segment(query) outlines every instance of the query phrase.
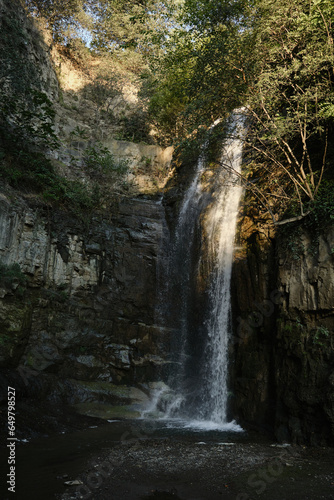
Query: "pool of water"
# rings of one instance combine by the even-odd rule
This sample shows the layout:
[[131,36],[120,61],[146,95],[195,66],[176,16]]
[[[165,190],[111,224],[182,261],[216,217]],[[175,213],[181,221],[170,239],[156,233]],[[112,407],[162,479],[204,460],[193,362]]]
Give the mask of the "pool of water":
[[[65,481],[73,480],[83,471],[88,460],[99,453],[121,443],[135,442],[139,440],[165,439],[182,440],[189,442],[204,443],[225,443],[258,441],[259,435],[255,437],[241,429],[237,424],[233,423],[221,427],[208,422],[192,422],[180,420],[160,420],[139,419],[123,421],[116,420],[108,421],[105,425],[67,434],[62,434],[45,438],[32,439],[29,443],[18,442],[16,449],[16,492],[15,497],[8,492],[5,482],[1,482],[0,495],[2,499],[43,500],[55,498],[56,495],[66,490]],[[4,478],[8,472],[8,465],[2,456],[1,467],[1,477]]]

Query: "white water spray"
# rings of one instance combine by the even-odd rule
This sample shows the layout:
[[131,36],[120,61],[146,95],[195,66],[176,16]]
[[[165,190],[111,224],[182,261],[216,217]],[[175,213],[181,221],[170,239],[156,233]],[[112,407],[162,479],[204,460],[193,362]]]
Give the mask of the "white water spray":
[[244,118],[243,114],[233,113],[230,128],[231,137],[225,142],[222,153],[221,162],[223,167],[219,181],[219,192],[208,214],[206,231],[212,248],[210,253],[213,257],[213,268],[210,292],[210,310],[207,325],[207,331],[208,337],[206,349],[205,362],[203,367],[204,389],[204,406],[202,412],[204,416],[214,422],[221,424],[227,424],[228,378],[228,350],[231,331],[231,300],[230,289],[233,257],[234,243],[239,205],[243,190],[239,180],[242,157],[242,138],[244,130]]
[[[227,421],[228,379],[228,349],[231,327],[230,287],[235,233],[239,203],[242,193],[242,188],[238,181],[242,156],[242,139],[244,128],[244,117],[243,110],[239,110],[231,115],[228,137],[224,142],[221,160],[222,168],[214,183],[219,188],[209,196],[207,192],[203,192],[201,178],[205,170],[205,144],[199,160],[194,178],[185,194],[180,210],[174,241],[170,255],[167,279],[178,282],[179,289],[179,328],[175,347],[176,361],[170,384],[174,392],[174,398],[164,405],[165,418],[172,417],[185,420],[187,426],[203,430],[207,429],[242,430],[236,423]],[[202,208],[206,214],[206,233],[209,243],[209,255],[204,258],[211,258],[211,285],[209,293],[209,312],[201,333],[207,338],[199,369],[200,375],[196,388],[192,384],[189,391],[188,368],[192,361],[192,350],[196,337],[191,319],[193,312],[191,285],[197,272],[194,240]],[[154,402],[155,407],[161,407],[162,394]]]

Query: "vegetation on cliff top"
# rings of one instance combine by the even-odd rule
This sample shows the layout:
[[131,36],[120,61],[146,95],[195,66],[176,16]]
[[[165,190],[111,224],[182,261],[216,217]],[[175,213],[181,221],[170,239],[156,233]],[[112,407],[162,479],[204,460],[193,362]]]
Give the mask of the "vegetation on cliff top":
[[284,220],[301,218],[316,208],[324,179],[332,186],[334,153],[333,133],[334,129],[334,64],[333,41],[334,4],[329,0],[300,0],[291,3],[287,0],[271,1],[264,0],[244,1],[214,0],[210,2],[185,0],[183,12],[185,28],[177,32],[162,64],[160,80],[150,105],[164,128],[169,129],[174,124],[173,134],[181,139],[202,124],[211,124],[216,118],[224,116],[236,107],[244,106],[249,116],[246,154],[247,166],[245,181],[259,203],[269,210],[275,223],[288,210]]
[[[77,55],[81,53],[81,61],[93,56],[103,60],[103,75],[96,75],[91,92],[101,108],[111,95],[117,94],[114,69],[116,60],[123,61],[141,88],[141,111],[135,116],[123,116],[124,138],[141,140],[148,135],[147,123],[155,125],[158,138],[162,144],[175,143],[186,158],[198,149],[196,143],[202,139],[204,127],[229,114],[233,108],[243,106],[248,113],[249,125],[246,141],[246,167],[244,180],[259,205],[270,213],[274,222],[302,219],[308,214],[332,218],[332,198],[334,149],[333,139],[334,125],[334,59],[333,32],[334,6],[331,0],[299,0],[295,2],[266,0],[190,0],[167,2],[155,0],[122,1],[106,0],[72,0],[68,2],[45,0],[23,0],[32,17],[43,19],[51,33],[52,42]],[[38,145],[55,140],[52,127],[52,106],[40,90],[36,68],[24,68],[24,48],[13,65],[8,57],[2,67],[1,121],[15,131],[15,141],[30,138]],[[16,26],[17,39],[14,43],[24,46],[24,38]],[[13,78],[13,66],[17,72],[23,71],[27,79]],[[7,37],[7,53],[13,52],[13,42]],[[2,23],[5,30],[15,19]],[[16,122],[14,117],[20,114],[24,119]],[[318,202],[324,196],[326,204]]]

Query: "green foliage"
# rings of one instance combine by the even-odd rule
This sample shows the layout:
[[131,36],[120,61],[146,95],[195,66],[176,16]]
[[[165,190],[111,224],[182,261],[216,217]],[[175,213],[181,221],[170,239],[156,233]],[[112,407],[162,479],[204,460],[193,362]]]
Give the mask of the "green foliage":
[[[253,121],[248,138],[258,162],[264,164],[267,172],[280,177],[281,184],[285,186],[293,185],[294,191],[293,199],[298,200],[301,215],[304,211],[304,205],[309,200],[314,201],[316,197],[328,164],[328,159],[333,150],[329,141],[333,128],[333,122],[330,113],[330,104],[333,99],[333,43],[332,20],[334,16],[334,7],[329,0],[310,1],[302,0],[292,3],[287,0],[283,0],[279,2],[259,0],[256,5],[258,14],[254,24],[252,36],[254,43],[250,59],[255,72],[251,75],[252,85],[248,87],[248,105]],[[285,192],[287,200],[291,199],[291,195]]]
[[150,130],[150,125],[148,121],[148,117],[147,113],[143,111],[138,109],[130,114],[119,119],[119,123],[122,127],[122,131],[119,135],[119,139],[130,141],[136,143],[151,143]]
[[280,323],[281,323],[283,332],[284,332],[290,335],[295,334],[299,337],[304,330],[305,330],[305,326],[301,322],[300,318],[296,318],[296,320],[294,321],[284,322],[284,324],[283,325],[283,321],[281,318]]
[[304,253],[305,249],[298,236],[299,235],[293,235],[293,237],[289,240],[287,245],[288,253],[291,255],[294,260],[300,260],[301,256]]
[[159,45],[161,45],[165,39],[172,24],[170,20],[174,10],[176,2],[172,1],[168,2],[162,2],[155,0],[136,1],[122,0],[101,0],[98,2],[90,2],[90,11],[94,17],[94,21],[92,47],[99,51],[134,50],[143,54],[152,54],[159,50]]
[[249,147],[247,161],[257,165],[259,180],[253,176],[250,187],[259,191],[262,202],[280,217],[291,205],[296,208],[295,216],[304,216],[311,204],[316,211],[319,207],[319,188],[328,175],[334,156],[334,145],[332,139],[334,131],[334,63],[333,46],[334,6],[332,0],[299,0],[292,3],[287,0],[268,0],[242,1],[218,0],[206,1],[185,0],[182,14],[185,27],[175,31],[172,35],[155,81],[152,82],[153,94],[150,104],[150,112],[169,141],[173,135],[177,142],[202,126],[210,124],[218,117],[223,118],[233,109],[242,105],[246,107],[249,117],[249,128],[246,142]]
[[240,105],[245,88],[243,61],[248,57],[241,48],[246,31],[244,12],[248,3],[241,0],[235,2],[220,0],[209,2],[202,2],[185,1],[183,12],[183,28],[176,30],[170,38],[167,54],[161,62],[160,74],[156,81],[156,89],[151,101],[151,112],[166,135],[175,135],[179,138],[184,137],[202,125],[209,125],[218,117],[223,118],[234,108]]
[[70,137],[74,139],[74,138],[87,139],[87,132],[85,129],[78,126],[76,126],[70,133]]
[[144,156],[143,155],[141,159],[140,160],[140,161],[144,166],[146,169],[150,169],[150,168],[152,165],[152,158]]
[[145,54],[159,51],[158,47],[166,37],[172,25],[170,20],[177,2],[161,2],[157,0],[134,1],[126,0],[101,0],[97,2],[93,0],[42,0],[23,0],[32,16],[43,18],[51,32],[55,41],[64,45],[85,37],[89,39],[91,48],[99,53],[117,51],[135,51]]
[[62,204],[69,206],[75,213],[79,213],[83,210],[92,209],[95,205],[96,201],[87,187],[78,181],[72,181],[65,178],[56,173],[52,164],[42,153],[32,153],[28,151],[18,151],[17,154],[13,153],[0,163],[0,178],[6,180],[9,184],[15,188],[23,188],[27,191],[34,191],[41,194],[45,200]]
[[48,202],[59,204],[68,208],[80,217],[85,212],[100,209],[102,204],[111,202],[116,193],[117,186],[123,182],[130,166],[128,160],[116,160],[107,148],[103,147],[99,142],[85,149],[82,161],[87,174],[91,181],[90,185],[77,180],[70,180],[57,173],[51,161],[42,153],[21,150],[15,151],[4,151],[0,158],[0,177],[14,187],[39,194]]
[[82,164],[91,182],[91,187],[89,191],[89,197],[91,201],[92,208],[99,208],[104,205],[112,205],[120,192],[124,192],[129,188],[129,184],[126,179],[129,168],[129,160],[125,159],[116,159],[105,146],[98,142],[93,145],[86,148],[83,155]]
[[285,325],[284,323],[283,331],[289,334],[291,334],[293,331],[293,325],[290,323],[286,323]]
[[[45,185],[49,190],[51,184],[58,189],[51,163],[46,160],[43,151],[58,147],[58,141],[53,128],[55,113],[51,101],[43,90],[44,83],[41,78],[38,67],[30,58],[27,47],[29,38],[25,26],[21,24],[19,15],[22,15],[19,2],[15,0],[10,6],[13,10],[13,16],[2,17],[0,21],[1,25],[0,40],[2,60],[0,67],[0,80],[2,84],[0,92],[0,178],[10,183],[13,187],[24,186],[24,189],[35,189],[41,191]],[[41,42],[39,33],[35,30],[36,51]]]
[[[76,52],[83,61],[87,54],[101,56],[100,73],[96,73],[96,81],[83,89],[87,97],[94,100],[98,110],[117,121],[110,108],[114,96],[122,96],[123,81],[119,83],[110,67],[117,60],[124,73],[130,70],[137,83],[141,74],[140,106],[131,114],[120,118],[119,123],[122,127],[120,138],[137,142],[150,142],[150,124],[154,124],[160,133],[159,139],[162,144],[175,143],[181,162],[196,162],[204,135],[203,130],[217,118],[224,118],[236,107],[243,105],[248,109],[249,120],[247,161],[249,185],[259,193],[263,205],[279,218],[285,213],[293,219],[310,211],[304,223],[313,230],[333,218],[333,197],[326,183],[333,184],[330,170],[334,160],[334,145],[332,139],[334,131],[334,59],[333,46],[334,6],[331,0],[298,0],[292,3],[288,0],[186,0],[182,2],[111,0],[71,0],[65,3],[58,0],[25,0],[29,10],[37,17],[45,17],[56,41]],[[9,139],[13,144],[10,150],[23,150],[22,143],[29,137],[33,137],[34,146],[49,148],[54,139],[52,126],[53,118],[52,109],[43,92],[35,69],[24,68],[25,58],[18,55],[18,64],[13,65],[13,56],[5,59],[1,77],[5,84],[1,102],[3,111],[0,116]],[[116,187],[125,173],[99,144],[85,151],[84,165],[93,183],[87,196],[87,187],[58,178],[49,167],[38,167],[34,161],[25,173],[20,166],[0,167],[13,185],[26,179],[40,189],[47,198],[62,202],[66,199],[72,206],[91,206],[92,192],[102,198],[106,196],[101,187],[101,180],[107,177]],[[25,43],[25,35],[15,17],[2,26],[8,54],[13,54],[14,48]],[[82,28],[90,40],[90,50],[79,40]],[[298,242],[291,242],[289,251],[298,256]],[[26,81],[16,77],[21,73],[27,76]]]
[[0,261],[0,285],[7,287],[11,287],[13,283],[21,285],[22,287],[26,285],[27,279],[23,272],[22,272],[19,263],[14,263],[7,265]]
[[317,196],[313,202],[309,203],[308,207],[311,211],[309,215],[304,221],[304,225],[314,233],[318,233],[328,228],[328,226],[332,225],[334,220],[334,180],[324,180],[319,189]]
[[[53,129],[53,123],[55,115],[52,104],[43,89],[44,85],[38,67],[29,55],[28,50],[28,33],[20,21],[19,15],[23,15],[19,1],[15,0],[9,7],[13,10],[12,16],[1,16],[0,21],[0,36],[1,54],[0,77],[1,86],[0,93],[0,145],[7,149],[27,148],[48,148],[57,146],[57,139]],[[34,34],[36,46],[36,51],[42,42],[39,33],[35,29]]]
[[127,173],[129,166],[129,161],[124,159],[122,160],[117,160],[108,149],[98,142],[93,146],[86,148],[84,152],[83,161],[86,168],[91,177],[98,178],[104,175],[108,176],[109,180],[112,178],[116,180]]
[[22,0],[34,17],[42,17],[46,22],[47,26],[52,34],[54,41],[61,43],[65,43],[75,35],[77,36],[81,29],[87,29],[92,27],[92,19],[87,10],[91,2],[83,0],[66,0],[65,2],[62,0]]
[[94,78],[90,83],[86,84],[82,92],[83,97],[88,99],[96,104],[98,110],[104,110],[108,112],[112,101],[117,96],[122,98],[122,88],[124,81],[121,73],[116,71],[117,66],[115,59],[112,54],[103,54],[99,58],[97,67],[93,69]]
[[213,168],[218,166],[221,156],[221,147],[223,139],[227,133],[226,123],[222,122],[213,127],[215,128],[200,127],[189,136],[179,141],[175,144],[175,148],[174,157],[178,159],[178,163],[183,164],[181,165],[192,167],[197,161],[200,155],[204,155],[207,163]]
[[279,231],[279,245],[281,254],[286,254],[292,257],[292,259],[298,261],[305,252],[305,248],[302,241],[301,223],[295,223],[282,226]]
[[167,77],[159,82],[151,83],[153,91],[152,97],[149,103],[149,114],[152,121],[156,126],[160,133],[159,139],[162,144],[170,144],[186,136],[185,130],[186,126],[184,111],[186,106],[187,98],[185,95],[182,96],[178,88],[179,84],[184,89],[182,85],[185,73],[180,69],[182,76],[178,77],[177,72],[173,75],[172,67]]
[[[319,236],[333,224],[334,216],[334,181],[325,179],[321,185],[314,201],[307,204],[306,208],[309,212],[307,216],[301,220],[287,225],[282,226],[279,230],[279,241],[280,247],[284,249],[295,260],[299,260],[301,255],[306,251],[312,255],[316,255],[318,251]],[[310,246],[306,249],[302,242],[302,238],[303,229],[307,230],[311,238]],[[292,217],[298,213],[298,207],[291,206],[285,214],[285,217]]]
[[198,135],[199,134],[193,134],[193,135],[180,141],[177,145],[175,149],[175,156],[179,161],[181,165],[194,167],[192,166],[196,163],[198,158],[201,152],[201,147],[202,145],[201,140],[202,134]]
[[312,339],[313,344],[318,346],[322,346],[322,347],[326,345],[330,335],[329,329],[323,326],[318,326],[314,331],[314,333]]
[[[15,188],[41,195],[47,201],[68,207],[75,213],[79,215],[100,206],[101,201],[98,183],[103,179],[119,179],[125,173],[126,165],[115,162],[108,151],[98,145],[85,152],[85,158],[87,169],[93,181],[89,184],[65,178],[57,173],[52,162],[46,158],[46,152],[57,148],[59,144],[53,128],[55,114],[52,103],[44,91],[45,84],[28,48],[28,44],[35,43],[34,50],[42,52],[42,42],[39,34],[32,23],[22,24],[20,16],[24,18],[25,13],[20,10],[20,2],[15,0],[9,6],[12,10],[13,16],[0,17],[1,30],[0,37],[2,53],[2,63],[0,67],[0,80],[2,84],[0,92],[0,178]],[[73,132],[76,137],[85,138],[85,131],[77,127]],[[34,3],[42,9],[48,9],[50,2],[39,1]],[[69,2],[63,8],[74,8],[76,2]],[[104,96],[96,95],[98,105],[103,101]],[[52,8],[61,8],[61,2],[54,2]],[[32,43],[30,29],[36,37]]]
[[52,103],[44,92],[30,89],[28,96],[6,96],[8,100],[2,104],[0,119],[3,124],[3,128],[0,137],[1,141],[7,149],[11,149],[15,147],[36,148],[36,147],[45,149],[56,148],[60,145],[53,128],[53,123],[55,115]]
[[0,337],[0,346],[4,347],[11,343],[12,341],[11,337],[7,334],[2,334]]
[[56,288],[58,289],[48,289],[43,291],[44,295],[50,302],[55,303],[59,302],[57,303],[65,304],[70,298],[70,293],[65,290],[58,287]]
[[327,327],[320,325],[314,328],[310,329],[306,325],[301,322],[300,318],[297,317],[295,320],[289,319],[278,318],[279,332],[280,330],[286,348],[295,349],[295,353],[299,352],[304,355],[310,354],[316,351],[318,352],[333,346],[332,345],[331,334]]
[[[33,17],[44,19],[53,36],[54,41],[62,45],[64,51],[71,54],[85,68],[86,60],[98,57],[98,65],[89,67],[89,73],[95,77],[86,85],[82,92],[83,96],[96,103],[99,112],[104,113],[104,117],[112,121],[117,121],[111,108],[113,99],[117,96],[122,100],[124,84],[136,78],[136,87],[141,85],[139,79],[142,73],[149,74],[148,60],[158,60],[163,52],[165,43],[175,25],[174,13],[179,0],[168,2],[157,0],[134,1],[124,0],[101,0],[97,2],[90,0],[70,0],[66,2],[59,0],[23,0]],[[122,118],[119,123],[122,127],[121,139],[151,143],[150,127],[146,110],[146,99],[141,96],[138,108],[132,114]]]

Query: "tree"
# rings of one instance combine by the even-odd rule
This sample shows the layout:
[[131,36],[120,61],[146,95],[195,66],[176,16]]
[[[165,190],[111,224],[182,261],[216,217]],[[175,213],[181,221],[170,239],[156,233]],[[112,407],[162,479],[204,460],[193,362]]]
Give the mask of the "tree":
[[[235,107],[243,106],[247,108],[249,116],[249,128],[246,142],[251,151],[248,155],[248,184],[272,213],[274,222],[278,222],[274,212],[281,215],[290,206],[298,204],[300,213],[294,217],[302,217],[311,210],[325,175],[329,176],[329,167],[333,153],[333,145],[329,139],[333,130],[334,105],[333,84],[333,30],[334,6],[331,0],[257,0],[253,1],[234,0],[219,0],[205,1],[185,0],[183,11],[183,21],[187,26],[177,32],[174,43],[164,61],[157,95],[168,96],[169,100],[160,99],[161,110],[156,115],[164,118],[169,106],[177,97],[180,103],[180,115],[187,124],[182,131],[185,135],[205,124],[211,123],[218,117],[223,117]],[[186,68],[178,83],[176,77],[181,60],[181,68]]]
[[157,46],[164,38],[169,28],[169,20],[174,8],[174,2],[165,3],[158,0],[139,0],[135,1],[123,0],[101,0],[98,2],[91,2],[89,9],[94,21],[92,32],[93,39],[91,44],[95,49],[100,50],[135,49],[143,53],[149,52],[153,46]]
[[329,153],[333,145],[329,143],[330,134],[333,133],[334,101],[334,83],[333,32],[334,6],[330,0],[302,0],[292,3],[287,0],[274,1],[262,0],[257,3],[258,15],[252,36],[254,41],[253,59],[254,71],[252,85],[248,85],[247,108],[252,118],[248,142],[255,153],[253,157],[255,163],[260,162],[262,170],[270,181],[276,183],[276,190],[268,189],[266,195],[277,200],[270,204],[275,207],[279,198],[282,209],[295,200],[299,206],[299,218],[305,216],[318,194],[326,168],[329,167]]
[[35,17],[43,18],[52,35],[54,41],[58,43],[66,43],[75,33],[78,37],[81,30],[89,30],[92,26],[92,19],[89,13],[90,0],[23,0],[30,13]]
[[32,16],[43,18],[51,31],[55,42],[60,43],[68,43],[74,36],[88,40],[91,47],[99,52],[132,49],[145,53],[157,47],[165,36],[171,25],[170,20],[174,10],[176,0],[165,2],[157,0],[68,0],[23,0]]
[[[243,44],[243,40],[248,29],[246,11],[249,7],[249,2],[242,0],[231,1],[227,0],[200,1],[186,0],[182,8],[180,17],[182,26],[174,33],[169,42],[167,53],[161,63],[156,94],[154,96],[154,112],[158,118],[162,117],[164,123],[172,122],[176,105],[180,107],[177,121],[182,123],[183,127],[178,127],[179,134],[187,135],[200,126],[210,124],[219,117],[223,118],[234,108],[241,104],[245,91],[246,80],[245,69],[247,56],[241,48]],[[172,101],[174,106],[169,106]]]
[[[55,115],[51,101],[46,93],[45,82],[28,49],[29,39],[28,31],[23,22],[25,13],[19,0],[14,0],[6,3],[6,15],[0,16],[0,42],[1,54],[0,77],[0,147],[18,152],[22,149],[34,148],[38,147],[43,148],[56,145],[57,141],[53,127],[53,120]],[[35,47],[41,51],[42,41],[39,33],[30,22],[29,27],[33,32]]]

